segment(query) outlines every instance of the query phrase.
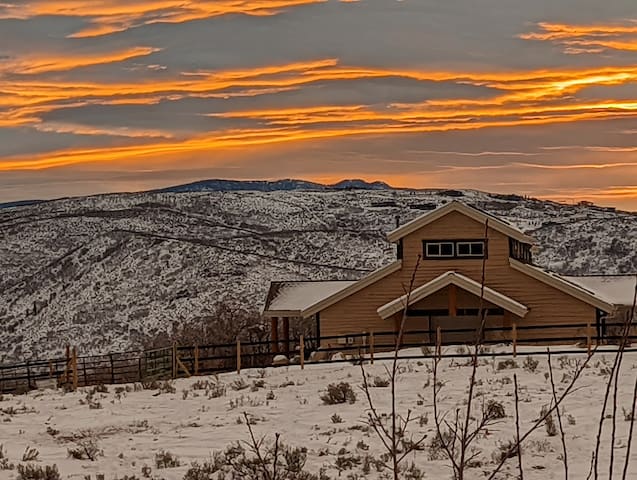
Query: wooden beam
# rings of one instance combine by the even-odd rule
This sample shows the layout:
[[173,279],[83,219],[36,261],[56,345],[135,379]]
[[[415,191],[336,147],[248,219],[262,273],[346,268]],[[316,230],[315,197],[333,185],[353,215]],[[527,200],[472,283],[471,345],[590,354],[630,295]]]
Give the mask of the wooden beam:
[[290,332],[289,317],[283,317],[283,334],[284,346],[284,350],[289,360],[290,354]]
[[453,317],[457,316],[457,290],[456,285],[451,284],[448,288],[448,304],[449,316]]
[[305,344],[304,339],[304,335],[301,335],[300,338],[300,364],[302,371],[304,368],[304,353],[305,355],[304,348]]
[[272,353],[278,354],[279,350],[279,341],[278,332],[279,328],[278,323],[278,317],[271,317],[271,335],[272,349]]

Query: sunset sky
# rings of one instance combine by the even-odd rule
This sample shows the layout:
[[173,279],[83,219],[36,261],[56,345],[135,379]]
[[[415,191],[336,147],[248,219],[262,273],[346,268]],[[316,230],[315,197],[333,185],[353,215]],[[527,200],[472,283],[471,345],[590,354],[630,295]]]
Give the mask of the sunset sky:
[[0,202],[121,191],[136,191],[208,178],[257,179],[300,178],[319,181],[361,178],[410,187],[472,188],[503,193],[511,192],[572,202],[584,199],[637,211],[637,2],[627,0],[0,0]]

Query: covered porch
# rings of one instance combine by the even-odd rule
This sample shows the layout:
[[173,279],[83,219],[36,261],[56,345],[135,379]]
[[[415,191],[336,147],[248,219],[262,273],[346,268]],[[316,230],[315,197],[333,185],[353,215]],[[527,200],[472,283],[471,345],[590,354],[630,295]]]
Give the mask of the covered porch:
[[320,314],[311,310],[316,304],[355,283],[355,281],[335,281],[289,281],[271,282],[263,313],[264,317],[270,318],[270,337],[272,353],[285,355],[289,358],[296,348],[296,340],[300,335],[304,335],[306,339],[313,338],[316,342],[316,346],[320,345],[321,332],[320,325]]
[[380,317],[392,323],[388,327],[398,332],[405,313],[405,342],[431,344],[436,342],[436,332],[440,331],[442,344],[474,343],[484,314],[485,320],[485,329],[482,339],[503,341],[510,340],[507,333],[514,323],[523,318],[528,313],[528,308],[515,300],[489,287],[484,287],[472,279],[456,272],[449,271],[415,289],[410,293],[397,298],[380,307],[377,311]]

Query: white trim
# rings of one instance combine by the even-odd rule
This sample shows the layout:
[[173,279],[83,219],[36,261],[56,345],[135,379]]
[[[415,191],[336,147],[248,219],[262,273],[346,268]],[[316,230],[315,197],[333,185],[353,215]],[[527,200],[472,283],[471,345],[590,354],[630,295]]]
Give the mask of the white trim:
[[538,267],[521,262],[512,258],[509,258],[510,266],[515,270],[525,274],[541,282],[551,286],[588,304],[596,307],[608,313],[612,313],[616,307],[613,303],[595,293],[565,279],[555,273],[544,270]]
[[[479,297],[482,291],[484,299],[520,317],[524,317],[528,313],[529,309],[524,305],[503,294],[485,286],[483,291],[480,283],[470,278],[453,271],[448,271],[423,285],[413,290],[409,296],[409,306],[427,297],[445,287],[451,284],[455,285]],[[385,319],[398,312],[405,309],[407,300],[407,293],[378,308],[377,312],[381,318]]]
[[438,208],[415,219],[388,233],[387,237],[390,242],[394,243],[402,238],[439,219],[451,212],[458,212],[478,222],[483,224],[488,220],[489,227],[523,243],[530,244],[536,244],[535,239],[525,234],[521,231],[504,222],[477,209],[455,200]]
[[385,277],[400,270],[402,267],[402,261],[398,260],[386,266],[371,273],[357,282],[314,304],[304,309],[301,313],[301,317],[306,318],[322,310],[355,293]]

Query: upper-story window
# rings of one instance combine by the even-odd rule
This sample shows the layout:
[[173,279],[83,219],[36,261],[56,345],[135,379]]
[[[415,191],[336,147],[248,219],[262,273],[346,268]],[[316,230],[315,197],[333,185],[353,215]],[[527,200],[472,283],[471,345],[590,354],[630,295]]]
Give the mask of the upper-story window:
[[445,258],[454,257],[455,249],[454,242],[425,242],[425,256],[431,258]]
[[459,240],[449,241],[427,240],[423,241],[424,253],[425,258],[435,259],[468,258],[485,258],[486,254],[485,240]]
[[484,256],[484,241],[465,241],[456,243],[457,249],[457,256],[460,257],[480,257],[480,258]]

